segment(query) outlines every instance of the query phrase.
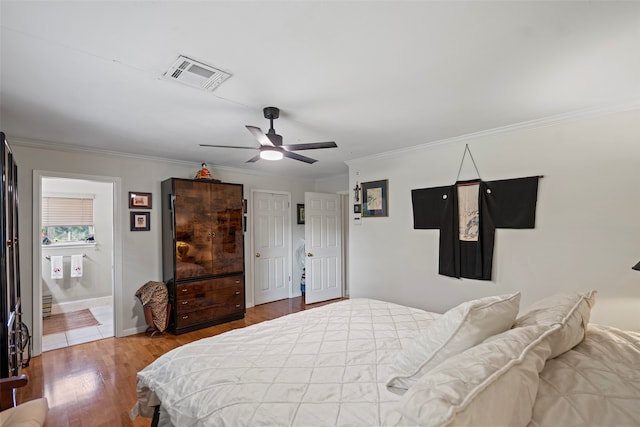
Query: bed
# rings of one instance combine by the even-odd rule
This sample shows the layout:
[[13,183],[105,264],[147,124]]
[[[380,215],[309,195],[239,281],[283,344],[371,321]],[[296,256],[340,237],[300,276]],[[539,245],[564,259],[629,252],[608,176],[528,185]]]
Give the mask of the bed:
[[496,296],[465,302],[441,315],[401,305],[369,299],[351,299],[300,312],[187,344],[163,355],[137,374],[138,400],[131,415],[154,416],[154,424],[162,426],[431,426],[450,425],[611,426],[640,425],[640,334],[588,323],[596,292],[553,295],[520,312],[520,293]]

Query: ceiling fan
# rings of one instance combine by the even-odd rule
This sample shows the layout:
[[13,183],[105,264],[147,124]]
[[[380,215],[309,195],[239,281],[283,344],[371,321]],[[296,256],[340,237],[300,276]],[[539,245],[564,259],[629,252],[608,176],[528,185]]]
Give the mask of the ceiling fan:
[[279,117],[279,109],[275,107],[264,107],[263,112],[265,118],[270,120],[270,128],[266,134],[258,127],[247,125],[246,128],[252,133],[259,143],[259,147],[251,147],[233,146],[202,144],[200,146],[207,147],[249,149],[252,150],[259,150],[259,154],[247,161],[247,163],[255,162],[260,159],[273,160],[279,160],[285,157],[311,164],[316,162],[317,160],[295,153],[292,151],[329,148],[337,148],[336,142],[323,142],[285,145],[281,144],[283,140],[282,136],[276,133],[273,127],[273,121]]

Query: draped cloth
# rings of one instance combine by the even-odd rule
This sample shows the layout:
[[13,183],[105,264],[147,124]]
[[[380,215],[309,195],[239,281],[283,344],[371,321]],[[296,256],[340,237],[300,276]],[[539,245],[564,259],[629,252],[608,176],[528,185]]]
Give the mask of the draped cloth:
[[493,181],[458,181],[454,185],[412,190],[414,229],[440,229],[439,274],[458,278],[462,277],[480,280],[491,280],[495,229],[500,228],[523,229],[535,227],[535,217],[539,176]]
[[161,282],[149,281],[136,291],[135,295],[139,298],[144,308],[145,307],[149,306],[151,310],[153,322],[158,331],[162,332],[166,329],[167,323],[167,315],[168,293],[166,285]]

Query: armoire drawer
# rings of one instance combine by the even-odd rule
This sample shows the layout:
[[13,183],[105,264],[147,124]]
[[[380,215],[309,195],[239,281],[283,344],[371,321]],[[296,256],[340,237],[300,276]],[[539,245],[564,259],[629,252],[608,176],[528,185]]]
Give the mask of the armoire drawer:
[[235,286],[227,288],[208,290],[204,290],[193,295],[183,295],[178,297],[176,301],[176,305],[175,309],[178,314],[198,310],[205,309],[222,305],[227,305],[235,308],[237,306],[244,308],[244,287]]
[[219,278],[209,279],[180,283],[176,285],[176,299],[179,300],[183,297],[192,297],[207,292],[214,291],[218,289],[231,288],[239,288],[244,289],[244,279],[242,275],[232,276]]
[[226,305],[222,305],[199,310],[181,313],[176,313],[176,324],[177,328],[181,328],[200,323],[209,322],[213,319],[219,318],[236,314],[244,313],[244,300],[242,304]]

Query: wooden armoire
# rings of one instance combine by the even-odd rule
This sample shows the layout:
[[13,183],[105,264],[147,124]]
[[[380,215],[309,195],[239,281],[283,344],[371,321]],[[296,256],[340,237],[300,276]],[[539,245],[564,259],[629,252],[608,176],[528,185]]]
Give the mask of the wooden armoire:
[[162,182],[163,266],[163,279],[167,285],[171,307],[169,330],[178,334],[242,318],[245,312],[243,204],[243,185],[224,183],[207,180],[196,180],[171,178]]
[[[18,224],[18,191],[17,186],[18,169],[11,149],[5,137],[5,133],[0,132],[0,144],[1,178],[2,188],[0,192],[0,315],[0,379],[19,378],[20,372],[22,367],[28,364],[29,333],[22,321],[20,285]],[[13,394],[12,385],[0,387],[0,410],[12,406]]]

